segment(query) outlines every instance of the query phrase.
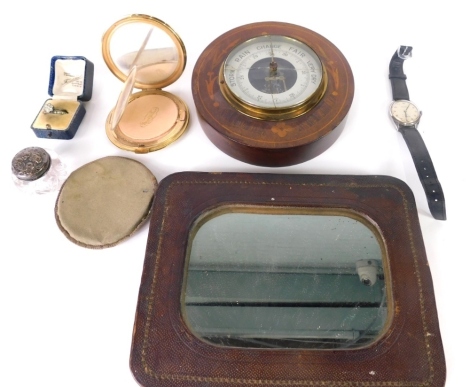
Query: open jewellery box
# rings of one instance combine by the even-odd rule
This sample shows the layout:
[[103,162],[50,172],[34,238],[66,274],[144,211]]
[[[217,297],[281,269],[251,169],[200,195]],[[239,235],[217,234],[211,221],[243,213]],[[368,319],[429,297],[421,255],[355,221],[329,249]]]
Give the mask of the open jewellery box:
[[75,135],[82,120],[86,112],[83,101],[89,101],[92,96],[94,69],[94,64],[83,56],[55,56],[51,59],[49,84],[48,93],[52,98],[47,99],[44,103],[31,126],[31,128],[38,138],[63,139],[72,139]]
[[337,387],[358,386],[444,386],[446,370],[430,269],[427,260],[414,197],[409,187],[403,181],[387,176],[306,175],[183,172],[171,175],[162,180],[155,196],[136,314],[130,360],[131,372],[141,386],[333,386]]

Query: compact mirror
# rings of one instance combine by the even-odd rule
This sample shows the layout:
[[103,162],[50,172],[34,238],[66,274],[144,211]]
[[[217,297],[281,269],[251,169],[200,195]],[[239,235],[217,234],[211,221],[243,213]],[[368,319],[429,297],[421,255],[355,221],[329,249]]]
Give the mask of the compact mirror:
[[[144,153],[162,148],[179,138],[189,123],[189,112],[185,103],[175,95],[161,90],[174,82],[181,76],[186,64],[186,51],[181,39],[169,26],[160,20],[146,15],[132,15],[113,24],[104,35],[102,49],[104,59],[109,68],[124,85],[115,107],[109,115],[106,125],[107,135],[116,146],[139,153]],[[132,95],[134,88],[145,89]]]
[[347,215],[323,214],[286,210],[245,212],[247,208],[232,210],[196,223],[197,230],[191,243],[183,303],[183,313],[190,329],[201,338],[213,343],[226,346],[264,348],[354,348],[363,346],[377,339],[387,320],[387,295],[383,272],[383,253],[375,233],[362,222]]

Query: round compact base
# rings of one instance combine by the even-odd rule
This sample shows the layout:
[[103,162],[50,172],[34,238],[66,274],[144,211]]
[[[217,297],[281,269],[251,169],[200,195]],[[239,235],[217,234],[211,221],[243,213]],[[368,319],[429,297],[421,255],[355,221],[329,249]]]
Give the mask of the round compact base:
[[108,137],[113,144],[122,149],[132,151],[136,153],[146,153],[163,148],[175,141],[183,134],[187,127],[189,122],[189,114],[185,103],[179,98],[171,94],[161,90],[144,90],[130,96],[125,110],[119,114],[120,119],[118,124],[113,123],[115,108],[110,112],[106,124],[106,132]]
[[68,239],[81,246],[89,248],[101,248],[112,247],[130,236],[142,225],[149,215],[154,195],[157,188],[157,181],[153,174],[140,162],[127,158],[115,156],[110,156],[99,159],[87,164],[72,172],[61,188],[55,206],[55,215],[58,226]]

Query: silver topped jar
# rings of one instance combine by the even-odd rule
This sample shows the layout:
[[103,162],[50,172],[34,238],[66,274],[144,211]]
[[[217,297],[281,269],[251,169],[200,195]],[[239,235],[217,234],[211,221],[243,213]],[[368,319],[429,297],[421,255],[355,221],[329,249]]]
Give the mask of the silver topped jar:
[[65,165],[60,159],[56,152],[38,147],[29,147],[20,151],[13,157],[11,165],[12,177],[14,184],[22,191],[33,194],[41,194],[58,191],[67,177],[67,173]]

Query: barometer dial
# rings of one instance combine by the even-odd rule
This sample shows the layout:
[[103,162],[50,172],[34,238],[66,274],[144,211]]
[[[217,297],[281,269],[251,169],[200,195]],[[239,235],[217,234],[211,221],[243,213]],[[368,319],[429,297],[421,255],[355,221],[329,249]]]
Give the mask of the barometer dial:
[[225,97],[244,113],[258,118],[271,119],[278,119],[289,118],[304,113],[313,107],[321,98],[326,88],[326,77],[321,60],[315,52],[306,44],[290,37],[278,35],[263,35],[246,41],[233,49],[227,57],[221,70],[222,88]]

